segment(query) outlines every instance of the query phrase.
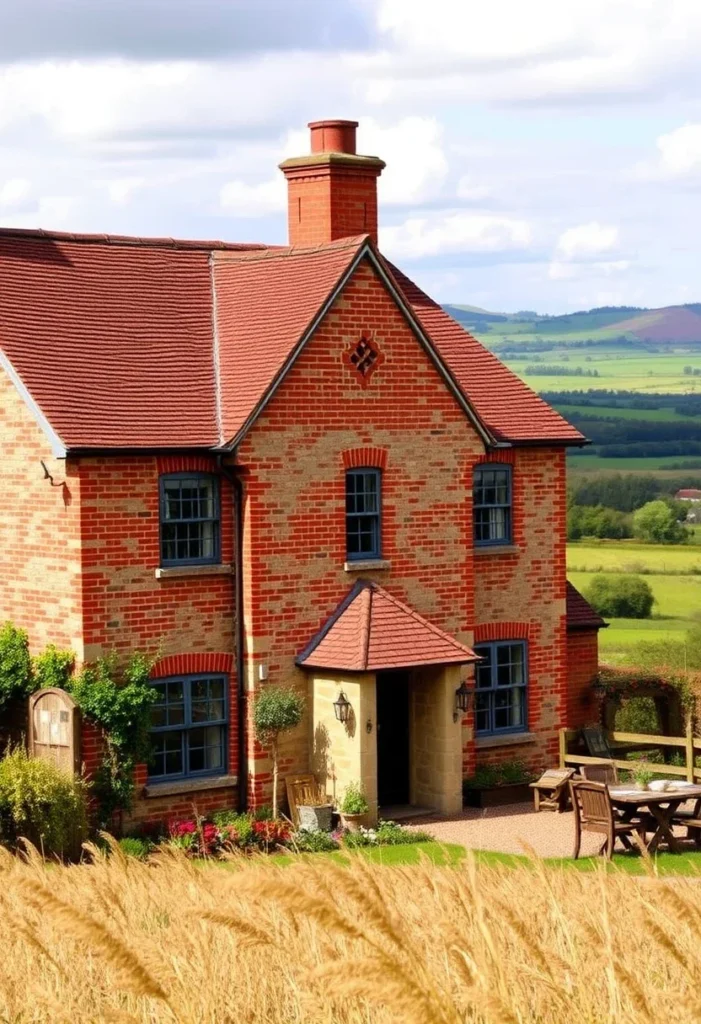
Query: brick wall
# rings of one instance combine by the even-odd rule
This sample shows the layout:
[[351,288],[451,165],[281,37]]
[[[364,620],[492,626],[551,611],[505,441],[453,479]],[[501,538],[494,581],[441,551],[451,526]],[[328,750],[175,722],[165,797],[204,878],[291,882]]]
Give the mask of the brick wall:
[[[2,447],[2,486],[0,490],[0,621],[9,620],[28,630],[32,651],[36,653],[48,643],[73,649],[81,655],[80,522],[80,482],[73,464],[53,458],[49,442],[5,372],[0,369],[0,443]],[[42,459],[53,477],[54,486],[44,474]]]
[[[291,684],[307,694],[307,675],[294,667],[294,659],[352,586],[358,575],[370,576],[442,628],[469,644],[473,617],[472,554],[466,497],[471,464],[484,450],[480,440],[370,266],[360,266],[239,450],[239,462],[246,467],[245,574],[248,686],[256,686],[258,664],[267,664],[270,682]],[[373,458],[387,460],[383,474],[383,556],[392,567],[365,573],[345,572],[345,453],[366,447],[376,450]],[[344,359],[345,351],[367,330],[385,358],[364,389]],[[307,769],[313,738],[308,721],[282,744],[282,771]],[[268,792],[269,765],[264,751],[253,751],[253,798],[263,800]]]
[[[137,650],[161,656],[153,676],[226,671],[230,679],[229,772],[237,773],[237,691],[234,665],[233,575],[202,575],[157,579],[155,572],[160,563],[159,532],[159,474],[190,470],[215,471],[214,461],[205,457],[118,457],[81,458],[79,468],[82,498],[82,550],[85,657],[90,662],[114,649],[124,659]],[[234,803],[231,790],[213,790],[209,793],[138,801],[129,824],[192,812],[193,799],[202,812]],[[233,563],[232,493],[228,482],[220,477],[222,563]],[[87,748],[93,761],[100,755],[93,736],[89,736]],[[138,771],[137,788],[140,793],[147,778],[144,766]]]
[[558,729],[565,724],[567,690],[565,520],[565,457],[563,449],[535,448],[513,449],[490,456],[486,461],[509,461],[513,466],[513,549],[496,554],[484,548],[475,556],[475,642],[502,639],[526,639],[528,643],[529,677],[528,682],[528,728],[536,741],[514,746],[476,748],[477,763],[518,758],[536,767],[555,764],[558,751]]
[[567,719],[566,724],[568,728],[578,728],[597,721],[597,709],[589,689],[598,672],[598,630],[574,630],[567,634],[567,666],[568,676],[567,699]]
[[288,228],[290,245],[306,247],[325,243],[333,240],[368,233],[377,243],[378,213],[376,174],[335,166],[323,165],[286,171],[288,182]]

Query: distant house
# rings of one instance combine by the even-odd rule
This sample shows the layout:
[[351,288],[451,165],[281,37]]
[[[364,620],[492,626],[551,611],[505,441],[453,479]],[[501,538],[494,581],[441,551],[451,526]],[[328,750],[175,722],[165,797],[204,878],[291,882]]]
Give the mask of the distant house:
[[701,489],[685,488],[676,492],[675,496],[675,500],[688,501],[693,503],[697,503],[701,502]]

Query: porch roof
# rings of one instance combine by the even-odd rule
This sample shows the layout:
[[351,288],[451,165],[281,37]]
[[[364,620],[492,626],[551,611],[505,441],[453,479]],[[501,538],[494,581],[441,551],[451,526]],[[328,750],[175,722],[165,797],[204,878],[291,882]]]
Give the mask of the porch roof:
[[479,660],[474,652],[372,581],[362,580],[357,582],[328,620],[297,658],[297,664],[302,667],[364,672],[438,664],[461,664]]

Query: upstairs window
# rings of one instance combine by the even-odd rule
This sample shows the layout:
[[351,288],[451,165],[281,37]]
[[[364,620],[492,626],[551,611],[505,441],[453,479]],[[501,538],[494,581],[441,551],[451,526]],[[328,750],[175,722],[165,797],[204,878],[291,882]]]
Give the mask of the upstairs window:
[[476,664],[476,683],[475,728],[476,734],[486,735],[525,731],[527,727],[527,669],[526,644],[522,640],[475,645],[474,651],[482,660]]
[[149,779],[166,780],[222,773],[226,770],[227,695],[226,676],[215,676],[188,676],[154,681],[152,685],[158,695],[151,707],[151,738],[153,750]]
[[360,468],[346,471],[346,523],[347,557],[348,561],[381,558],[380,510],[381,506],[381,472],[377,469]]
[[483,465],[475,468],[473,482],[474,539],[476,545],[495,545],[512,543],[512,490],[511,467],[507,465]]
[[209,564],[218,562],[220,557],[220,515],[218,481],[214,475],[201,473],[182,473],[161,476],[160,512],[161,532],[161,562],[163,566]]

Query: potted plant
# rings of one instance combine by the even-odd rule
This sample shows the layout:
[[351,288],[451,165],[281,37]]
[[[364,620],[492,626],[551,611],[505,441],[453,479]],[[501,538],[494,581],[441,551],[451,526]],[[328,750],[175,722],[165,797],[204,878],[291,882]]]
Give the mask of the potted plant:
[[342,825],[350,832],[359,832],[361,827],[365,823],[367,814],[369,810],[369,805],[364,793],[362,786],[358,781],[349,783],[339,804]]
[[478,766],[473,776],[463,779],[463,799],[466,806],[482,808],[498,806],[530,800],[533,796],[529,784],[535,777],[533,772],[522,761],[515,760]]
[[650,783],[654,777],[654,772],[648,762],[642,761],[632,770],[632,775],[637,789],[644,791],[648,789]]

